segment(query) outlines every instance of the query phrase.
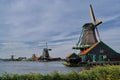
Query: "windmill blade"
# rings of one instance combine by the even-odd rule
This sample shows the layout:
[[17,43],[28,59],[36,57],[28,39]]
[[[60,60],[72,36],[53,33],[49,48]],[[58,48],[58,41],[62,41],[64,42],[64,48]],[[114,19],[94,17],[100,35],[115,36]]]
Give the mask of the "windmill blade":
[[90,14],[93,24],[95,25],[96,20],[94,14],[91,3],[90,5]]
[[99,40],[101,40],[99,32],[97,26],[96,29],[97,35]]
[[97,20],[95,23],[95,27],[96,26],[102,23],[102,21],[101,20]]
[[90,3],[90,14],[92,21],[94,25],[95,26],[96,26],[102,23],[102,21],[100,20],[96,20],[95,17],[92,6]]

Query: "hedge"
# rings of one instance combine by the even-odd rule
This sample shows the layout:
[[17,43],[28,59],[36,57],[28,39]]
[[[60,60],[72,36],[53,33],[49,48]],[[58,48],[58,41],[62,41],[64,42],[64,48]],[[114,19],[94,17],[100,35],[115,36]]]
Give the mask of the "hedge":
[[85,70],[78,72],[74,72],[74,71],[67,73],[53,72],[54,73],[44,74],[44,75],[39,73],[35,73],[23,74],[19,75],[21,74],[10,74],[4,73],[1,77],[0,75],[0,80],[120,80],[120,65],[116,65],[112,66],[108,65],[106,66],[100,66],[94,67],[89,70]]

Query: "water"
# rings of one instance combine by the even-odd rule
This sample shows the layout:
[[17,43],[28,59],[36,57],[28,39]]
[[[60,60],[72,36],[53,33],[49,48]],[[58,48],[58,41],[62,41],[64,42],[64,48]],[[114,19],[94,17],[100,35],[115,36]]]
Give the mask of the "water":
[[20,74],[34,73],[38,73],[45,74],[57,71],[62,73],[66,73],[71,71],[75,71],[78,72],[84,69],[83,67],[67,67],[62,64],[62,62],[0,62],[0,75],[1,75],[6,72],[9,73],[17,74],[15,73]]

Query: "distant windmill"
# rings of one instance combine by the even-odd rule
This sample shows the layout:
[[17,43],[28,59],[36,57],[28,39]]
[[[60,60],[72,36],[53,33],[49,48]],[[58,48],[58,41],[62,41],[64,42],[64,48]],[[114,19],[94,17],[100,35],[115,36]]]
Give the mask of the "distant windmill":
[[[90,5],[90,15],[92,20],[93,21],[89,23],[85,23],[83,26],[83,31],[80,37],[78,42],[77,43],[75,47],[72,48],[75,49],[80,49],[82,51],[88,48],[95,43],[98,42],[97,37],[98,36],[99,39],[100,37],[98,31],[97,26],[103,22],[100,20],[96,20],[94,14],[91,3]],[[97,31],[97,35],[96,34]]]
[[11,60],[14,60],[14,56],[16,55],[11,55]]
[[53,49],[49,49],[46,41],[46,48],[43,48],[42,57],[44,59],[49,59],[50,58],[49,54],[49,50],[50,51]]

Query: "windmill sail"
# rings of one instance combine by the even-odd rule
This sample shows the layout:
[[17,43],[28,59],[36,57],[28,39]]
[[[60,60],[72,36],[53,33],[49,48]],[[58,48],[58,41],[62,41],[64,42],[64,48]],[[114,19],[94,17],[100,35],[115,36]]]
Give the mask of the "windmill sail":
[[100,20],[96,20],[94,14],[93,9],[91,3],[90,5],[90,14],[92,21],[92,23],[96,26],[102,23],[102,21]]
[[96,20],[94,14],[91,3],[90,5],[90,16],[94,25],[95,25]]

